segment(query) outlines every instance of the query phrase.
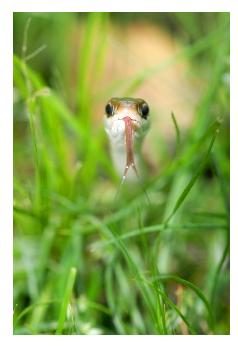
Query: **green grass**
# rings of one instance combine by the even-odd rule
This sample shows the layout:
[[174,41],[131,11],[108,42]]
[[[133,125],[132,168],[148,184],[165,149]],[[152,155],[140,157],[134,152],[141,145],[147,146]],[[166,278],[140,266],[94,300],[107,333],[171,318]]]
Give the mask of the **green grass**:
[[[229,72],[229,15],[224,13],[209,14],[175,13],[154,16],[153,21],[176,33],[183,46],[178,54],[126,80],[112,80],[106,89],[97,95],[89,82],[89,71],[94,75],[95,85],[99,84],[104,75],[108,46],[107,35],[113,20],[120,21],[117,16],[101,13],[87,15],[65,14],[32,14],[30,23],[28,14],[14,14],[14,89],[16,96],[14,107],[14,334],[229,334],[229,89],[224,80]],[[149,175],[144,185],[149,198],[149,203],[142,188],[129,189],[126,183],[115,200],[120,181],[113,169],[103,128],[93,124],[93,104],[99,100],[105,102],[112,96],[135,95],[139,87],[153,76],[184,59],[190,62],[190,73],[206,80],[204,91],[194,112],[194,119],[186,134],[180,126],[175,110],[168,110],[168,121],[174,130],[173,151],[163,152],[168,145],[165,141],[156,147],[157,155],[162,159],[159,173]],[[70,48],[70,30],[79,22],[85,28],[81,44],[83,49],[78,57],[75,88],[69,82],[70,62],[67,53]],[[136,17],[125,14],[126,20],[133,21]],[[199,25],[202,17],[206,30]],[[54,73],[60,68],[59,78]],[[63,43],[62,51],[57,50]]]

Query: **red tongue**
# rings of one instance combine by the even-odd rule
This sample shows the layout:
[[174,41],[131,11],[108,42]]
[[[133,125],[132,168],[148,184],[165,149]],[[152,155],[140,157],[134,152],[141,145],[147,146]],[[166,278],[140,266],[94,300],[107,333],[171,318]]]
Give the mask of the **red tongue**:
[[125,179],[129,169],[131,167],[133,168],[137,176],[139,176],[138,175],[134,160],[133,138],[133,132],[132,121],[130,117],[128,116],[127,116],[123,118],[123,119],[125,123],[125,134],[126,150],[127,154],[125,172],[124,170],[123,180]]

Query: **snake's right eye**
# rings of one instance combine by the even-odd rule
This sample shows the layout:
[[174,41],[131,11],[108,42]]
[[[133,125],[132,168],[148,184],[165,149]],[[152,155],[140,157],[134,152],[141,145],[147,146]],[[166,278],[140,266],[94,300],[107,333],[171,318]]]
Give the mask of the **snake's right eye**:
[[105,108],[105,111],[107,115],[107,117],[109,117],[113,115],[113,106],[109,103],[108,103]]
[[143,103],[140,110],[141,112],[141,114],[142,118],[147,119],[147,117],[149,113],[149,105],[148,107],[147,103]]

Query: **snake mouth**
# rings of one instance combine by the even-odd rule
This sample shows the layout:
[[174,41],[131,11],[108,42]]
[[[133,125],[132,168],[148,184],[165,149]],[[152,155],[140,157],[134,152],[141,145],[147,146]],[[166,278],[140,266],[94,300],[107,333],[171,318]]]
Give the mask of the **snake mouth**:
[[129,118],[130,119],[133,130],[136,131],[142,126],[142,122],[135,118],[130,116],[125,116],[121,118],[118,118],[118,120],[122,121],[120,120],[124,121]]
[[125,121],[126,119],[130,121],[130,125],[132,130],[132,136],[136,139],[142,136],[143,134],[143,121],[142,121],[140,116],[135,113],[129,112],[124,112],[120,114],[116,114],[112,117],[108,118],[105,119],[106,129],[106,130],[112,140],[119,145],[120,143],[123,144],[123,138],[125,138],[126,127],[126,123]]
[[[136,119],[129,116],[128,117],[129,118],[130,118],[133,129],[134,130],[136,130],[141,127],[141,122]],[[124,122],[127,117],[123,117]]]

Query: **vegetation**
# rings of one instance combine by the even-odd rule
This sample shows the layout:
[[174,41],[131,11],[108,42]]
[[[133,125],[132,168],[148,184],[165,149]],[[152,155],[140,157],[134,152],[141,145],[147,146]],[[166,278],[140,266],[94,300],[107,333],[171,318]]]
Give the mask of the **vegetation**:
[[[108,46],[107,35],[113,23],[132,23],[142,19],[140,14],[119,14],[96,13],[86,14],[66,13],[44,14],[15,13],[14,18],[14,334],[229,334],[229,80],[229,15],[225,13],[181,13],[147,14],[143,16],[144,21],[151,21],[177,37],[183,47],[177,55],[124,81],[112,80],[105,93],[97,94],[88,79],[89,72],[93,73],[95,86],[99,84],[105,73],[105,62]],[[174,130],[173,150],[169,150],[167,141],[161,140],[155,147],[160,160],[160,169],[149,176],[142,189],[139,184],[132,190],[125,185],[115,201],[115,197],[120,181],[113,169],[103,125],[95,126],[93,106],[98,97],[103,104],[112,96],[136,96],[139,86],[156,74],[181,60],[190,61],[190,73],[206,82],[189,130],[182,129],[175,110],[168,110],[168,121]],[[82,48],[77,59],[78,69],[70,79],[71,34],[78,22],[83,28]],[[148,193],[149,203],[143,189]],[[97,112],[103,116],[103,109]]]

